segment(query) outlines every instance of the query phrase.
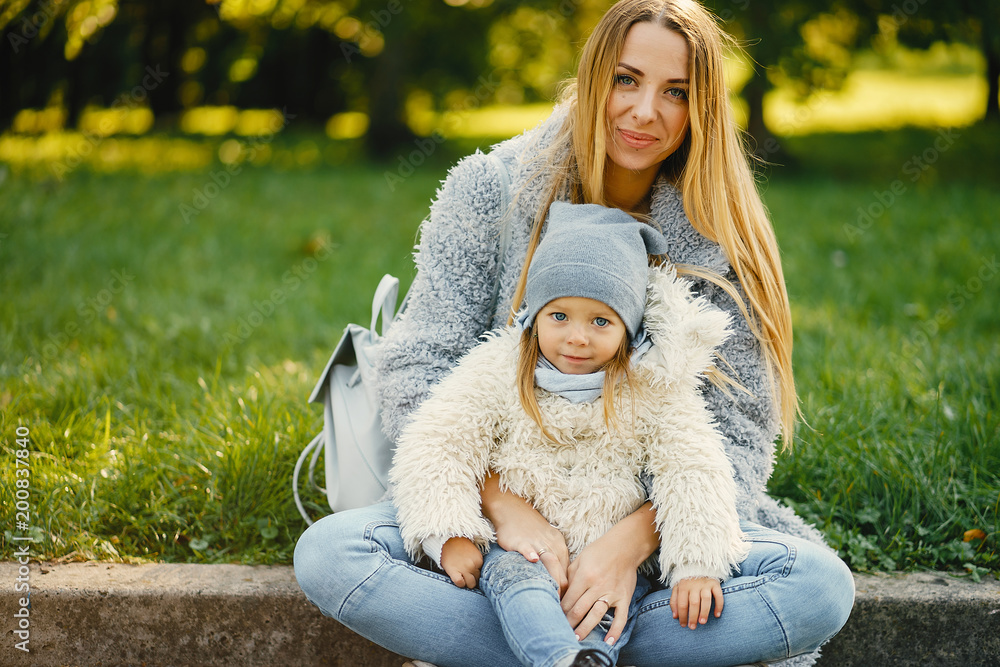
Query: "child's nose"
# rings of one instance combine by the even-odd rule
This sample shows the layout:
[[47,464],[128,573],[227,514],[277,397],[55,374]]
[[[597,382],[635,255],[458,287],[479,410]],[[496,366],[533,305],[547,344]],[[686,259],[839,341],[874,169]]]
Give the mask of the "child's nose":
[[577,345],[585,345],[587,341],[586,332],[582,326],[572,326],[568,335],[568,342]]

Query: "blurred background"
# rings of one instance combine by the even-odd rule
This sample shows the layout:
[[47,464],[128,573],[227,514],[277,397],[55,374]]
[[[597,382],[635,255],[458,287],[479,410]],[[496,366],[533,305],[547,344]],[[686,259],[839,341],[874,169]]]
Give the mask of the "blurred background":
[[[15,536],[29,535],[37,559],[286,563],[305,524],[292,503],[291,472],[299,452],[322,426],[321,410],[305,400],[347,322],[368,322],[375,283],[387,271],[410,283],[419,225],[451,164],[533,126],[549,114],[562,82],[574,73],[578,50],[611,0],[0,0],[0,443],[0,558],[11,558]],[[1000,264],[1000,2],[917,0],[708,0],[738,45],[727,62],[732,104],[758,158],[758,182],[779,238],[795,329],[794,363],[803,416],[793,447],[780,455],[768,490],[816,525],[854,570],[937,569],[976,579],[1000,572]],[[321,494],[303,490],[314,518],[330,510]],[[29,452],[30,467],[15,468],[15,449]],[[30,518],[15,516],[15,501],[30,503]]]
[[[447,138],[509,135],[544,116],[560,85],[574,70],[578,48],[609,3],[601,0],[184,0],[169,2],[120,0],[10,0],[0,3],[4,47],[0,52],[0,128],[6,128],[0,158],[17,164],[69,152],[75,134],[126,139],[164,131],[193,136],[253,135],[275,130],[272,117],[261,110],[278,109],[299,128],[321,129],[330,140],[360,139],[368,156],[388,156],[401,145],[437,131]],[[1000,7],[996,2],[904,0],[711,0],[707,2],[750,57],[733,55],[730,79],[743,120],[761,148],[773,133],[787,135],[826,130],[848,131],[934,125],[959,126],[999,119]],[[100,146],[87,160],[100,165],[111,165],[129,143],[117,141],[114,149]],[[52,134],[66,135],[63,142],[22,140]],[[168,162],[184,161],[181,148]],[[299,155],[304,163],[322,156]]]

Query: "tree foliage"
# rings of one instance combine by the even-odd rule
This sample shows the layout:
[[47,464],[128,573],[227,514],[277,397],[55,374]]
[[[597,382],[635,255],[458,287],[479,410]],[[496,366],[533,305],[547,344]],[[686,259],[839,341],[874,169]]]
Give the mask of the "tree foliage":
[[879,13],[879,37],[884,42],[896,42],[915,48],[927,48],[936,41],[959,42],[980,49],[986,64],[986,76],[988,88],[984,118],[992,122],[1000,122],[1000,3],[994,1],[972,0],[956,0],[952,2],[934,2],[927,0],[906,0],[891,2],[884,0],[856,0],[870,10]]
[[[426,89],[437,95],[472,85],[486,68],[485,34],[496,13],[475,0],[463,6],[450,6],[441,0],[226,0],[212,5],[200,0],[157,2],[150,0],[21,0],[4,5],[0,17],[6,47],[0,55],[0,123],[7,126],[20,108],[42,108],[52,104],[66,107],[69,125],[75,124],[86,105],[109,107],[134,92],[162,124],[171,127],[180,111],[200,105],[286,108],[305,122],[321,122],[340,111],[363,110],[372,116],[373,149],[405,139],[409,133],[402,116],[411,92]],[[166,73],[157,85],[141,90],[147,67]]]
[[[492,102],[511,103],[555,98],[559,83],[572,75],[582,41],[609,5],[609,0],[222,0],[11,0],[0,3],[0,127],[8,127],[20,108],[65,108],[67,125],[74,127],[87,106],[108,107],[123,103],[148,106],[161,128],[175,127],[182,111],[202,105],[286,109],[300,123],[323,123],[339,112],[362,111],[370,118],[366,141],[372,154],[385,154],[411,138],[420,115]],[[838,86],[851,68],[853,50],[893,40],[917,47],[942,39],[976,44],[986,54],[991,88],[989,116],[998,117],[996,85],[1000,75],[1000,6],[968,0],[953,3],[907,0],[705,0],[752,55],[755,72],[742,92],[748,103],[750,131],[761,144],[769,136],[761,115],[764,94],[775,85],[792,86],[804,96],[817,89]]]

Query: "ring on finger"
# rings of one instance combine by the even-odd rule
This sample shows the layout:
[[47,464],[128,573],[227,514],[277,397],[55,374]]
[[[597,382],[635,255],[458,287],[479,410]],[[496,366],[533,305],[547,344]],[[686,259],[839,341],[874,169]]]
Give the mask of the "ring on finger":
[[537,554],[540,558],[545,552],[546,554],[549,550],[545,548],[542,548],[537,550]]
[[610,608],[611,606],[608,600],[603,596],[594,602],[602,602]]

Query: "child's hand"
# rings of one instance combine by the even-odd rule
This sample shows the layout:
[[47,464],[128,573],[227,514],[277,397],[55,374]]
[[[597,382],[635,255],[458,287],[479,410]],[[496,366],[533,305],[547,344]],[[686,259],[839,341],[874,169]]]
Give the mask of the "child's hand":
[[696,577],[683,579],[674,585],[670,601],[670,606],[673,612],[673,618],[678,619],[681,626],[687,625],[692,630],[696,628],[698,623],[706,625],[713,598],[715,599],[715,618],[720,617],[723,609],[723,595],[719,580],[711,577]]
[[460,537],[455,537],[448,540],[442,548],[441,563],[443,568],[456,586],[463,588],[474,588],[478,580],[483,562],[483,556],[478,547],[468,538]]

